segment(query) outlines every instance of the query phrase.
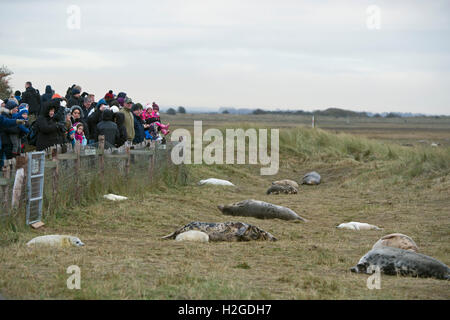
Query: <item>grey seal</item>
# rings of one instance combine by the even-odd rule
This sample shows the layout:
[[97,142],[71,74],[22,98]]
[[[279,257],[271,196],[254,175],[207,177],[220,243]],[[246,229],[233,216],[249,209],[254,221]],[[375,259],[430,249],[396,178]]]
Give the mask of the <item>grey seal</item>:
[[278,194],[282,193],[287,194],[297,194],[298,192],[298,190],[294,187],[290,185],[286,184],[284,185],[272,184],[267,191],[266,194]]
[[304,175],[302,179],[302,184],[311,185],[317,185],[321,183],[321,177],[317,172],[313,171]]
[[206,233],[209,237],[209,241],[249,241],[254,240],[277,241],[277,240],[272,234],[252,225],[240,222],[235,222],[213,223],[195,221],[184,226],[172,233],[166,236],[162,237],[162,239],[174,239],[181,233],[191,230],[197,230]]
[[450,268],[440,261],[426,255],[403,249],[385,246],[380,248],[372,249],[359,260],[358,264],[350,269],[352,272],[361,273],[372,273],[368,271],[374,268],[372,267],[379,267],[381,272],[388,275],[406,275],[420,277],[429,277],[448,280],[450,279]]
[[224,215],[240,216],[253,217],[263,219],[272,219],[276,218],[284,220],[300,220],[306,222],[307,220],[301,217],[291,209],[281,206],[257,200],[250,199],[242,201],[228,205],[219,205],[218,208]]
[[408,236],[403,234],[397,233],[393,233],[395,234],[391,234],[384,236],[377,241],[372,248],[372,249],[381,248],[384,246],[393,247],[411,251],[418,252],[419,251],[418,247],[414,241]]
[[298,183],[292,180],[286,179],[282,180],[280,180],[272,182],[273,185],[289,185],[297,189],[299,189],[299,187]]

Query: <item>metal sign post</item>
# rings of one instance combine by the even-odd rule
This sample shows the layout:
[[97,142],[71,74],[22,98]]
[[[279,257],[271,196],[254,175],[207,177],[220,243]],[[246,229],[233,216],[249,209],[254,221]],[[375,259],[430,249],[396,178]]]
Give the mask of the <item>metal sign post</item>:
[[44,186],[44,178],[45,156],[45,152],[32,152],[28,154],[28,165],[27,180],[28,198],[26,212],[26,224],[28,225],[36,223],[41,221],[42,217],[42,209]]

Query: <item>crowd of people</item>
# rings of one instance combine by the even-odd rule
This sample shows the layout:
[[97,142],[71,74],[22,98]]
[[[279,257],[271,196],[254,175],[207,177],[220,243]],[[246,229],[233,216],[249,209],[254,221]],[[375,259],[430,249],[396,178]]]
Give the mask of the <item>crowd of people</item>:
[[82,145],[96,144],[100,135],[105,136],[105,148],[120,147],[127,141],[134,144],[149,140],[165,143],[165,136],[170,133],[169,124],[165,125],[160,121],[159,107],[155,102],[146,104],[145,108],[141,103],[133,103],[132,99],[123,91],[116,95],[111,89],[96,102],[94,94],[83,92],[79,85],[73,85],[67,89],[65,96],[57,95],[50,85],[46,86],[44,94],[40,95],[39,91],[33,87],[31,82],[26,82],[24,92],[17,91],[9,98],[4,101],[0,100],[0,167],[2,167],[5,159],[10,159],[23,153],[34,150],[40,151],[59,144],[64,145],[69,142],[75,145],[77,141]]

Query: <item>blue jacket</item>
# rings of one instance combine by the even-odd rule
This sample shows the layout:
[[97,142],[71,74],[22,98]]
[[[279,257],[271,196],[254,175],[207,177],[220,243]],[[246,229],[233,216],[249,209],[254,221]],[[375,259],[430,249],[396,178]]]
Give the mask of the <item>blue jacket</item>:
[[[10,119],[1,115],[0,116],[0,129],[3,128],[12,127],[16,125],[16,119]],[[2,145],[1,140],[1,135],[0,137],[0,150]]]
[[134,120],[135,138],[134,136],[133,143],[135,143],[135,144],[143,142],[145,138],[145,133],[144,129],[143,122],[140,118],[133,114]]

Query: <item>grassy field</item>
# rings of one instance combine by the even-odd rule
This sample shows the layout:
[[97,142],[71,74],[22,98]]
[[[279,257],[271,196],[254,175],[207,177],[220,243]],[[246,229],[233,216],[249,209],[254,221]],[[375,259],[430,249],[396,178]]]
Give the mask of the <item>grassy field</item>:
[[[450,299],[450,282],[441,280],[381,275],[381,290],[369,290],[366,286],[367,275],[354,274],[349,271],[382,235],[395,232],[407,234],[415,240],[421,252],[450,265],[450,121],[446,119],[412,119],[405,123],[400,119],[379,119],[369,122],[365,119],[318,119],[319,127],[325,130],[307,128],[311,120],[306,117],[209,115],[164,115],[163,119],[171,123],[172,128],[192,128],[193,120],[203,120],[203,127],[249,127],[254,126],[280,128],[280,169],[276,176],[260,176],[259,166],[243,165],[189,165],[189,182],[187,186],[163,184],[149,186],[145,193],[120,193],[131,198],[127,202],[113,203],[100,198],[87,206],[70,208],[62,215],[45,217],[46,226],[40,230],[3,226],[0,247],[0,293],[7,298],[26,299]],[[256,225],[278,237],[278,242],[212,243],[181,243],[159,238],[192,221],[220,222],[240,221]],[[308,223],[225,216],[217,209],[217,204],[227,204],[246,199],[257,199],[289,207],[307,219]],[[31,250],[24,245],[32,237],[43,234],[69,234],[79,236],[87,246],[80,248]],[[323,183],[317,186],[301,186],[298,195],[265,195],[266,191],[272,181],[280,179],[300,180],[303,175],[313,169],[322,175]],[[336,229],[337,224],[350,221],[366,222],[382,227],[382,231],[356,231]],[[77,264],[81,269],[81,290],[68,290],[66,268]],[[236,184],[237,188],[196,186],[198,180],[210,177],[227,179]],[[430,147],[431,142],[441,143],[439,147]]]

